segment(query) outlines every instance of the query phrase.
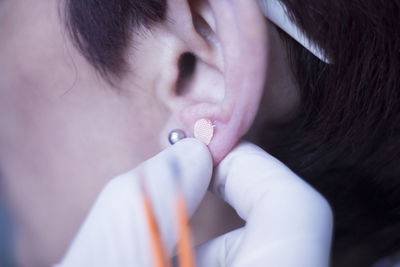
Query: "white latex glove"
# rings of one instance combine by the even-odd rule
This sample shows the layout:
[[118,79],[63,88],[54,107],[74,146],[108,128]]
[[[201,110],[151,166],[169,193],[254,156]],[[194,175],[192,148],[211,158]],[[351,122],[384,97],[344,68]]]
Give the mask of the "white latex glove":
[[176,243],[176,214],[175,199],[176,187],[179,183],[184,196],[189,216],[193,213],[203,198],[209,185],[212,173],[212,159],[207,147],[199,141],[194,139],[185,139],[175,145],[170,147],[151,159],[145,162],[135,169],[116,178],[109,182],[99,196],[61,263],[57,266],[77,267],[82,266],[153,266],[152,258],[150,249],[148,223],[143,204],[140,175],[145,174],[145,186],[148,192],[165,246],[170,256]]
[[246,222],[244,227],[235,231],[228,233],[200,246],[197,250],[197,262],[199,267],[230,266],[301,267],[322,267],[329,266],[330,250],[333,221],[331,209],[326,200],[310,186],[279,161],[259,148],[249,143],[242,143],[220,163],[214,175],[212,190],[233,207]]

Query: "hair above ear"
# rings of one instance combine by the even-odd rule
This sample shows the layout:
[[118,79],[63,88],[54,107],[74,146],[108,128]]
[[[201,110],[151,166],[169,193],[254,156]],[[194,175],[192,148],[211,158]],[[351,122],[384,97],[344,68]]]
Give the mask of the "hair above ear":
[[105,1],[87,0],[83,1],[77,0],[67,0],[64,5],[65,9],[65,17],[67,29],[74,43],[83,55],[105,78],[109,78],[113,76],[119,77],[126,71],[126,67],[125,53],[133,32],[137,32],[149,27],[164,20],[166,11],[167,0],[121,0]]

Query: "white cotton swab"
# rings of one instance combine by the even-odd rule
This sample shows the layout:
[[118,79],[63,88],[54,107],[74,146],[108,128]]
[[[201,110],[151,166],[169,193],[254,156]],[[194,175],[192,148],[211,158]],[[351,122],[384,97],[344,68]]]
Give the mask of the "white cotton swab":
[[284,31],[298,42],[309,51],[325,63],[330,64],[332,63],[325,55],[323,50],[317,45],[305,36],[303,32],[299,29],[297,25],[291,21],[285,8],[283,4],[278,0],[258,0],[262,11],[265,16],[272,22],[277,26]]

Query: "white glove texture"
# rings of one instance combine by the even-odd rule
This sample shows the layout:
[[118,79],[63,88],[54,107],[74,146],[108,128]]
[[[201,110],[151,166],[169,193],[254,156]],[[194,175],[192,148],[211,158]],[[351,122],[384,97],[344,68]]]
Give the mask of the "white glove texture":
[[176,240],[176,228],[174,200],[178,183],[184,196],[190,217],[204,196],[209,185],[214,193],[231,205],[246,222],[246,226],[216,238],[196,248],[196,262],[198,267],[233,266],[305,267],[322,267],[329,266],[330,249],[333,221],[331,208],[323,197],[282,163],[256,146],[249,143],[243,143],[236,147],[216,168],[210,185],[212,173],[212,159],[206,146],[194,139],[184,139],[133,170],[114,179],[104,188],[63,260],[58,266],[153,266],[149,240],[148,224],[143,206],[140,176],[144,174],[146,187],[153,207],[163,240],[167,247],[168,256],[173,256]]
[[188,138],[170,147],[131,171],[112,179],[103,189],[63,259],[57,266],[64,267],[113,266],[153,266],[148,221],[144,207],[142,189],[142,180],[149,197],[168,255],[172,255],[176,244],[176,209],[175,204],[177,190],[182,193],[186,203],[187,212],[189,216],[193,214],[203,198],[209,185],[212,173],[212,159],[207,147],[198,140]]
[[256,146],[249,143],[242,143],[237,147],[220,163],[215,172],[211,186],[212,191],[233,207],[242,219],[246,221],[246,225],[240,229],[228,233],[206,243],[197,248],[197,263],[199,267],[229,266],[300,267],[324,267],[329,266],[333,218],[331,208],[325,199],[309,185],[282,163]]

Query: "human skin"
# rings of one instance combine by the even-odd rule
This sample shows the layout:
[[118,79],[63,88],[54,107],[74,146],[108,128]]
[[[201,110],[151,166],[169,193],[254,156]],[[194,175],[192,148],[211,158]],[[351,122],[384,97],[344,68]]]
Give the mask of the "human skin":
[[[20,265],[49,265],[60,260],[99,192],[106,182],[117,175],[133,168],[139,163],[166,147],[168,131],[182,127],[191,137],[196,119],[206,117],[217,123],[216,134],[209,147],[216,165],[251,127],[261,101],[262,111],[258,117],[274,133],[295,114],[299,99],[286,59],[285,51],[274,26],[264,20],[255,3],[249,4],[247,0],[235,1],[197,1],[191,3],[214,30],[212,42],[197,33],[194,27],[181,28],[193,22],[187,1],[168,1],[167,16],[174,19],[155,25],[150,33],[132,36],[132,42],[126,52],[130,68],[114,86],[102,78],[73,45],[66,31],[61,2],[49,0],[2,0],[0,4],[0,147],[1,193],[11,212],[14,228],[16,259]],[[184,95],[176,95],[177,63],[180,55],[188,50],[198,56],[196,72]],[[218,14],[222,8],[236,10],[231,17]],[[234,28],[230,20],[238,22]]]

